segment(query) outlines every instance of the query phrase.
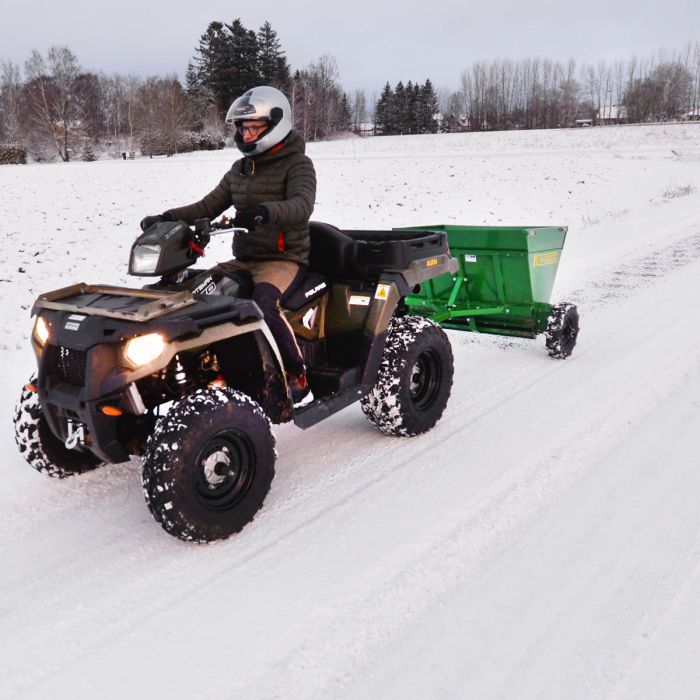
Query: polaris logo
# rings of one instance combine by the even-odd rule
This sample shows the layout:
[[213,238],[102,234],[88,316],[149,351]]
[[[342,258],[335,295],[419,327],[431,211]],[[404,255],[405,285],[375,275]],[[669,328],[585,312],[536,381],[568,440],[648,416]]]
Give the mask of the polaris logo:
[[305,292],[305,297],[308,298],[320,291],[326,288],[326,283],[322,282],[312,289]]

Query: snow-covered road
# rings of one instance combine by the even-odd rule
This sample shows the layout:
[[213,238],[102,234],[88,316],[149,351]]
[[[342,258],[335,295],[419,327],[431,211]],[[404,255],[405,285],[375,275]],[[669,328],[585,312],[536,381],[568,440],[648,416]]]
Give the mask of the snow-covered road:
[[[700,194],[668,194],[700,182],[700,126],[687,126],[375,139],[311,146],[322,184],[315,218],[350,227],[448,223],[570,224],[555,297],[579,304],[582,330],[573,358],[561,363],[547,358],[542,342],[450,332],[457,371],[448,411],[432,432],[414,439],[392,439],[374,432],[356,405],[305,432],[288,425],[276,428],[279,456],[273,490],[256,520],[230,541],[201,548],[165,536],[143,504],[138,460],[63,481],[48,480],[24,465],[13,445],[10,416],[15,396],[31,366],[27,310],[35,293],[73,281],[127,281],[121,269],[138,217],[201,195],[220,175],[231,152],[154,161],[0,168],[0,200],[8,215],[0,235],[8,265],[0,289],[12,288],[3,310],[0,447],[6,456],[0,468],[0,697],[499,698],[700,697],[700,508],[700,471],[696,445],[700,416]],[[101,196],[100,219],[83,221]],[[31,208],[38,191],[46,196],[41,211]]]

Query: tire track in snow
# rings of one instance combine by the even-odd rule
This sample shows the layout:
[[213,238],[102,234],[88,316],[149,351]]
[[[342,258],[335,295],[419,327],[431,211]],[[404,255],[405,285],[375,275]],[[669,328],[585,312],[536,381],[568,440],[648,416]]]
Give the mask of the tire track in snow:
[[[90,548],[81,552],[77,558],[67,557],[52,563],[51,570],[62,569],[61,581],[81,581],[81,585],[96,586],[118,574],[123,565],[134,563],[132,544],[136,547],[142,546],[145,537],[122,540],[112,527],[107,535],[89,542]],[[477,397],[480,402],[489,401],[488,407],[474,413],[473,394],[461,401],[461,392],[455,392],[448,413],[443,422],[449,429],[454,421],[454,427],[448,436],[440,438],[449,440],[454,433],[461,432],[465,423],[471,426],[545,380],[559,368],[554,364],[535,366],[534,360],[527,369],[532,381],[525,385],[517,374],[491,388]],[[246,564],[304,528],[310,526],[392,473],[391,468],[347,493],[343,498],[315,513],[312,517],[298,521],[281,535],[274,529],[264,545],[257,547],[237,558],[234,566],[208,570],[208,576],[178,594],[177,600],[184,600],[201,585]],[[338,490],[365,470],[365,457],[346,449],[347,466],[340,472],[334,472],[327,482],[315,484],[300,499],[298,493],[289,495],[266,510],[267,517],[275,519],[293,517],[294,511],[303,512],[329,489]],[[138,593],[146,582],[157,575],[178,576],[183,573],[190,558],[184,554],[174,562],[166,561],[163,567],[142,579],[137,579],[125,587],[116,605],[120,606],[127,593]],[[396,448],[395,440],[380,438],[386,445],[382,451],[385,457],[391,453],[394,459],[373,458],[378,462],[403,464],[409,456],[413,458],[429,453],[432,449],[432,440],[427,441],[426,447],[417,452],[412,444]],[[74,594],[72,587],[64,584],[63,589],[52,596],[46,597],[42,605],[35,606],[29,618],[22,621],[27,624],[59,605],[68,605]],[[627,268],[632,277],[647,281],[649,273],[648,258],[643,258]],[[651,272],[660,275],[668,274],[684,261],[690,262],[688,255],[674,254],[669,259],[675,262],[671,265],[651,268]],[[698,236],[694,236],[675,248],[679,251],[697,251]],[[39,594],[50,571],[45,570],[43,577],[39,571],[33,589]],[[620,298],[603,296],[593,301],[592,308],[616,301]],[[297,450],[306,439],[299,437],[291,443],[287,451]],[[75,505],[67,499],[64,513],[66,521],[71,518],[70,508]],[[29,592],[20,586],[13,591],[18,600]],[[637,287],[633,284],[625,287],[625,294],[632,293]],[[506,392],[508,399],[489,400]],[[11,609],[15,603],[5,599],[7,607]],[[598,283],[599,288],[606,289],[604,281]],[[578,348],[577,355],[590,350]],[[133,621],[134,627],[139,624],[138,618]]]
[[[427,545],[419,556],[409,562],[368,596],[358,599],[345,613],[343,622],[334,622],[323,632],[314,626],[311,636],[322,641],[313,644],[303,638],[283,659],[275,659],[276,680],[272,682],[264,671],[237,690],[241,692],[255,688],[261,697],[274,697],[280,682],[286,690],[286,697],[303,697],[303,692],[294,693],[294,689],[304,689],[305,679],[313,676],[323,696],[336,696],[347,680],[364,677],[365,672],[402,632],[410,620],[434,606],[455,588],[477,578],[520,541],[550,507],[616,445],[622,442],[632,427],[686,381],[689,351],[697,342],[690,338],[675,347],[668,363],[674,367],[672,383],[667,375],[616,392],[600,403],[600,411],[590,415],[590,421],[553,435],[546,450],[540,450],[535,459],[525,458],[525,465],[508,470],[491,490],[484,492],[467,507],[464,519]],[[621,355],[613,367],[606,370],[604,379],[591,378],[597,385],[610,386],[612,377],[628,363],[635,366],[634,355],[653,357],[664,342],[662,338],[648,335],[637,342],[627,358]],[[675,558],[676,569],[667,581],[665,594],[656,596],[657,610],[663,610],[675,587],[695,564],[694,556],[700,553],[700,542],[692,549]],[[616,340],[618,346],[624,346],[625,332],[639,324],[641,313],[596,344]],[[499,410],[490,411],[492,424],[505,414],[513,412],[513,405],[505,400]],[[547,626],[553,626],[560,611],[555,610],[553,620],[536,623],[544,626],[541,637],[547,639]],[[684,326],[684,319],[676,318],[674,326],[665,328],[669,333]],[[574,388],[569,398],[557,404],[562,410],[570,398],[575,402],[577,393]],[[651,410],[645,401],[650,394],[655,396],[656,404]],[[563,374],[578,374],[572,364],[561,370]],[[477,454],[485,454],[489,447],[479,450],[478,438],[474,447]],[[697,360],[692,360],[692,372],[700,370]],[[541,388],[546,389],[557,382],[545,382]],[[585,590],[586,582],[582,580],[578,590]],[[544,415],[558,412],[549,407]],[[480,425],[473,425],[474,432],[478,433]],[[454,434],[443,439],[462,437]]]
[[[108,647],[174,607],[186,604],[196,592],[200,594],[206,589],[220,585],[221,580],[230,579],[228,575],[236,571],[241,572],[252,560],[271,555],[277,546],[294,539],[311,528],[321,528],[328,515],[336,514],[344,508],[357,502],[359,497],[378,486],[387,484],[398,472],[411,469],[411,465],[434,452],[436,443],[458,446],[463,438],[464,422],[460,421],[446,433],[442,429],[417,450],[413,445],[410,459],[400,451],[385,465],[380,473],[325,505],[269,541],[265,546],[257,548],[229,565],[210,570],[194,583],[151,608],[148,615],[137,614],[135,618],[103,638],[98,644],[92,643],[90,657]],[[551,477],[558,470],[551,466],[551,458],[561,447],[557,441],[554,448],[543,452],[535,465],[528,464],[521,473],[505,472],[506,482],[495,494],[489,491],[481,494],[481,512],[477,508],[473,522],[459,522],[456,529],[463,534],[441,538],[449,544],[450,537],[460,543],[475,533],[496,533],[496,541],[509,541],[522,527],[522,512],[538,514],[537,504],[550,502],[573,475],[557,475],[562,485]],[[471,419],[469,431],[477,434],[484,419],[494,419],[495,414],[512,413],[519,396],[531,391],[539,391],[549,380],[540,376],[534,378],[518,392],[490,407]],[[636,394],[632,398],[625,397],[622,412],[618,396],[613,400],[601,428],[607,423],[619,427],[614,418],[627,420],[630,406],[641,405]],[[626,325],[615,324],[611,332],[606,329],[594,347],[610,340],[624,338],[629,329],[638,326],[641,315],[630,319]],[[574,364],[564,365],[557,362],[547,374],[554,384],[558,384],[554,373],[578,375]],[[582,431],[596,444],[601,433],[597,423],[592,428],[588,424]],[[358,620],[362,620],[361,609],[365,606],[376,612],[375,603],[364,600],[358,607]],[[415,581],[409,576],[402,590],[409,594]],[[652,342],[652,337],[648,337],[634,349],[638,352]],[[480,559],[488,563],[492,549],[484,545],[485,553]],[[378,595],[392,596],[393,587],[389,586]],[[293,657],[293,667],[300,667],[300,657],[295,653]],[[66,667],[70,668],[84,661],[82,657]],[[441,596],[444,589],[435,583],[437,592]],[[641,394],[646,390],[640,387],[636,393]],[[401,578],[407,575],[402,571],[398,574]],[[387,623],[387,628],[390,632],[393,627]],[[271,661],[266,659],[265,668]],[[572,436],[567,436],[566,443]],[[351,641],[350,648],[355,646]]]
[[[623,278],[620,271],[613,272],[612,276],[593,282],[593,292],[576,293],[577,301],[583,301],[592,309],[602,304],[616,301],[632,292],[642,283],[667,274],[683,264],[687,264],[700,255],[700,235],[696,234],[678,243],[664,259],[668,263],[660,265],[656,255],[645,257],[625,266],[623,272],[631,282],[620,286],[617,281]],[[275,504],[274,518],[297,509],[304,510],[307,503],[315,500],[320,493],[336,482],[355,477],[355,472],[363,468],[364,455],[353,457],[355,450],[346,450],[338,461],[346,463],[346,467],[340,472],[334,471],[326,482],[316,484],[310,490],[304,487],[305,493],[301,500],[298,493],[287,494],[281,502]],[[499,399],[489,403],[489,408],[476,414],[472,413],[474,397],[470,395],[465,401],[460,400],[461,391],[454,392],[448,409],[447,420],[452,415],[459,415],[459,425],[476,421],[502,405],[503,401]],[[539,370],[529,385],[522,385],[520,378],[516,375],[491,387],[489,392],[478,396],[479,402],[491,401],[492,397],[505,393],[512,394],[512,386],[520,383],[520,391],[527,391],[531,385],[538,383],[555,370],[555,366],[547,365],[548,369]],[[73,572],[78,576],[84,575],[96,562],[91,560],[90,550],[81,550],[77,558],[73,555],[52,561],[44,571],[36,571],[39,578],[36,585],[40,586],[40,579],[52,569],[63,566],[69,562],[74,566],[81,561],[84,565]],[[109,560],[109,556],[104,554],[105,547],[119,543],[119,536],[113,530],[104,538],[90,542],[92,551],[103,553],[99,560]],[[63,517],[58,522],[74,519],[75,501],[66,498],[63,504]],[[395,451],[395,440],[375,439],[375,449],[386,444],[379,456]],[[97,487],[94,483],[81,490],[81,508],[95,497],[89,490]],[[286,452],[296,452],[304,438],[298,437],[282,449],[282,463]],[[40,522],[41,526],[50,521],[53,527],[57,526],[55,510],[49,509]],[[27,591],[16,584],[4,589],[6,595],[11,592],[21,595]],[[616,289],[615,295],[598,294],[598,290],[605,290],[609,288]],[[119,549],[125,557],[129,556],[129,547],[120,545]],[[399,448],[399,452],[412,452],[412,447]],[[499,340],[495,343],[513,344],[513,340]],[[89,478],[102,479],[98,472]],[[531,365],[527,373],[537,371]],[[140,495],[140,484],[136,491]],[[520,341],[525,344],[530,341]]]

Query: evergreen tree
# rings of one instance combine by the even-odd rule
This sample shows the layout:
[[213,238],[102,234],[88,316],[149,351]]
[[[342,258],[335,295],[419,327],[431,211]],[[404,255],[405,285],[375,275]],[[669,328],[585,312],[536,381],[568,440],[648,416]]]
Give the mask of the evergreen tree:
[[269,22],[265,22],[257,33],[257,64],[259,80],[261,84],[273,86],[286,92],[290,86],[290,69],[276,32],[272,28]]
[[233,101],[247,90],[261,83],[258,65],[258,44],[255,32],[245,28],[239,19],[235,19],[230,25],[219,22],[211,22],[201,37],[193,59],[188,67],[186,79],[187,91],[195,97],[203,88],[213,96],[221,112],[225,112]]
[[88,140],[84,145],[81,157],[82,161],[87,162],[93,162],[97,160],[97,157],[91,144]]
[[392,119],[394,127],[391,133],[400,134],[406,133],[407,125],[407,120],[406,115],[408,104],[405,86],[402,81],[398,81],[394,93],[394,98],[392,112]]
[[231,101],[232,92],[229,86],[230,76],[229,33],[222,22],[211,22],[204,33],[200,38],[199,44],[195,52],[195,57],[191,63],[192,69],[188,69],[187,89],[206,87],[212,92],[221,111],[227,109]]
[[195,95],[200,86],[199,72],[193,61],[189,61],[185,76],[185,86],[188,93]]
[[385,135],[387,135],[395,132],[395,125],[393,117],[394,94],[389,82],[387,82],[377,103],[375,109],[375,114],[374,118],[375,124],[375,129]]
[[351,130],[352,126],[352,116],[348,94],[343,91],[339,106],[338,126],[340,130],[347,131]]
[[422,87],[420,87],[419,92],[418,104],[420,105],[419,121],[419,132],[436,133],[438,128],[437,115],[439,111],[438,99],[434,89],[430,80],[428,78]]
[[235,19],[231,24],[226,26],[230,33],[228,44],[229,69],[228,74],[230,95],[229,104],[240,95],[261,83],[258,67],[258,51],[257,38],[254,31],[246,29],[239,19]]
[[405,99],[406,107],[404,111],[401,132],[411,134],[419,132],[419,124],[420,120],[419,113],[419,88],[418,83],[414,85],[410,79],[406,86]]

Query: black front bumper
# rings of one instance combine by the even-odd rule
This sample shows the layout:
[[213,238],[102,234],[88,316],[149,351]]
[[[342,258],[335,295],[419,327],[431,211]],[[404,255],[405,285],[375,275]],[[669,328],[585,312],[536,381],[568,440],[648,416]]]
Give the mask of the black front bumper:
[[[43,348],[39,359],[39,371],[37,383],[37,390],[45,417],[53,433],[64,442],[69,436],[69,422],[75,427],[82,426],[85,437],[80,449],[87,449],[103,462],[118,463],[127,461],[131,458],[123,439],[125,417],[130,410],[128,387],[124,382],[125,369],[115,367],[115,357],[114,346],[100,345],[85,349],[75,349],[49,344]],[[106,405],[117,407],[125,413],[121,416],[104,415],[102,408]],[[103,394],[110,384],[116,388]],[[132,413],[126,420],[135,418]]]

